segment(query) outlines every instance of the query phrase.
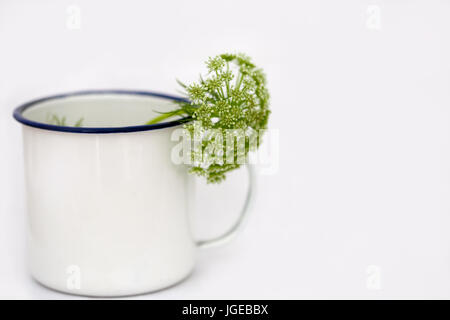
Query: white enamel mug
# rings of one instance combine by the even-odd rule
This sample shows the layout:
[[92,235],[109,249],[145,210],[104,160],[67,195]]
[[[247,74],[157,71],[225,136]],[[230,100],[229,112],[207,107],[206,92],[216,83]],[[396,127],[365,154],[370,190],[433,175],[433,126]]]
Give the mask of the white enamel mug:
[[[186,167],[171,162],[171,152],[175,142],[171,141],[171,133],[182,125],[180,120],[150,125],[139,125],[158,115],[155,111],[167,111],[174,107],[174,102],[182,98],[147,92],[107,90],[78,92],[39,99],[20,106],[14,112],[14,117],[23,125],[28,221],[28,256],[30,272],[36,280],[47,287],[68,293],[95,296],[121,296],[150,292],[170,286],[187,277],[193,269],[197,248],[219,244],[232,237],[245,217],[251,198],[252,173],[249,169],[249,189],[240,217],[230,230],[216,239],[197,242],[191,232],[188,214],[189,187]],[[67,125],[53,125],[48,123],[49,115],[64,117]],[[82,118],[83,127],[71,126]]]

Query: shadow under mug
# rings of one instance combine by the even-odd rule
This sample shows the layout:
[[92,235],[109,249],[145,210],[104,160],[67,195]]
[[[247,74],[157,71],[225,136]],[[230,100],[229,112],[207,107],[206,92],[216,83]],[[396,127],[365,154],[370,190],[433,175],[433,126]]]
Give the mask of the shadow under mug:
[[[171,161],[171,133],[183,123],[179,120],[150,125],[135,125],[159,115],[155,111],[167,111],[175,106],[174,101],[183,101],[183,98],[154,93],[119,90],[77,92],[48,97],[24,104],[14,111],[14,116],[23,126],[24,149],[28,221],[27,236],[29,265],[32,276],[43,285],[67,293],[95,296],[121,296],[150,292],[173,285],[189,275],[194,267],[196,248],[221,244],[234,236],[246,215],[252,195],[253,174],[249,165],[249,185],[245,202],[239,218],[229,231],[215,239],[197,242],[191,233],[188,214],[188,186],[186,168]],[[52,116],[59,117],[60,125],[48,124]],[[81,119],[83,127],[72,126]],[[65,123],[61,125],[62,116]]]

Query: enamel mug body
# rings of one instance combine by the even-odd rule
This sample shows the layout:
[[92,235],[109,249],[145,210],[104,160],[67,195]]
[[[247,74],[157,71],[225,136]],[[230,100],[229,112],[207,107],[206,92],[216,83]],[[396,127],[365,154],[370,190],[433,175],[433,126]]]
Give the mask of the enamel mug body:
[[[191,232],[188,208],[191,189],[185,166],[175,165],[171,159],[173,144],[171,134],[182,125],[177,121],[151,126],[135,126],[143,119],[151,119],[157,111],[171,106],[176,98],[150,93],[104,91],[78,93],[52,97],[35,101],[18,108],[15,112],[16,119],[23,123],[23,132],[28,220],[27,228],[29,269],[33,277],[45,286],[68,293],[96,296],[118,296],[150,292],[173,285],[188,276],[193,269],[198,245]],[[64,115],[65,126],[48,124],[49,114]],[[219,239],[210,241],[212,245],[235,232],[236,225],[230,232]],[[84,123],[82,127],[69,127],[82,118]]]

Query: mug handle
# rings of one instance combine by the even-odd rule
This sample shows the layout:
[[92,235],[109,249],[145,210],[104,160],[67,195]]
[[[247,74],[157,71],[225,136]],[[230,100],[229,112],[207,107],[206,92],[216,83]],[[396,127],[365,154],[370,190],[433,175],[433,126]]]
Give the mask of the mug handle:
[[248,187],[246,197],[238,219],[228,230],[221,235],[217,237],[211,239],[205,240],[200,240],[196,242],[197,246],[200,248],[207,248],[214,247],[225,244],[235,237],[238,232],[242,226],[248,215],[249,209],[251,204],[253,200],[255,186],[254,179],[254,170],[252,165],[247,164],[248,178]]

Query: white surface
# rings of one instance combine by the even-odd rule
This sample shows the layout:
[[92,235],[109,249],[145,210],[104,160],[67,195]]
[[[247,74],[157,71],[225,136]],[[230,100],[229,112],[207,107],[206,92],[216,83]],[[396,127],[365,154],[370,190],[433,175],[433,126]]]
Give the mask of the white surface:
[[[20,129],[10,116],[13,107],[32,98],[71,90],[97,88],[132,88],[176,92],[175,78],[187,81],[195,80],[206,56],[230,50],[247,52],[267,72],[272,98],[271,128],[280,130],[279,169],[276,174],[259,176],[257,203],[246,229],[238,239],[227,247],[201,251],[194,274],[176,287],[141,298],[450,298],[450,23],[450,3],[445,1],[230,1],[228,6],[218,1],[159,2],[127,1],[76,1],[82,13],[80,29],[67,29],[67,6],[74,2],[56,1],[0,1],[0,8],[0,204],[0,298],[71,298],[41,287],[32,281],[25,270],[24,251],[24,187]],[[204,188],[203,208],[217,208],[215,215],[201,213],[200,233],[210,235],[229,223],[240,204],[229,200],[224,203],[219,198],[231,199],[245,189],[243,172],[237,172],[224,186]]]

